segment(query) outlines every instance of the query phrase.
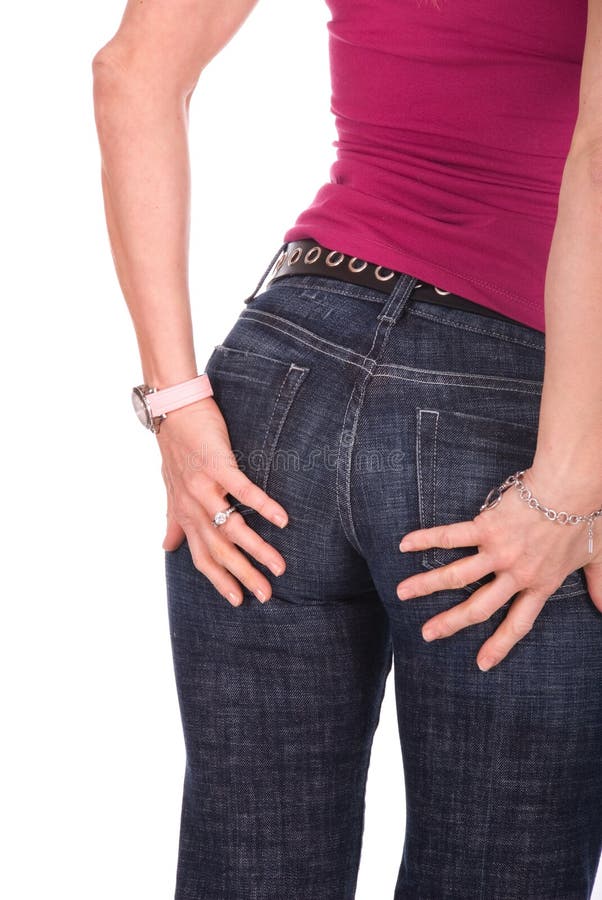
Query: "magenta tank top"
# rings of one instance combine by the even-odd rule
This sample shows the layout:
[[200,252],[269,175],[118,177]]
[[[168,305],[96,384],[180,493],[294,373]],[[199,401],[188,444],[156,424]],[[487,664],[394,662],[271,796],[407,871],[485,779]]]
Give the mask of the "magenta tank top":
[[342,252],[410,274],[544,331],[544,278],[557,209],[560,182],[577,115],[588,0],[438,0],[389,0],[327,0],[332,15],[328,23],[332,103],[338,137],[329,179],[282,237],[285,242],[308,237]]

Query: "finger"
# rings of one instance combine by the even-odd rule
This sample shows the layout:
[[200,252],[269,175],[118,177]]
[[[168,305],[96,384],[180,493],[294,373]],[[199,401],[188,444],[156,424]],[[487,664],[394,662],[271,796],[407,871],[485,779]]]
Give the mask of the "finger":
[[231,466],[219,473],[220,483],[225,490],[237,499],[244,505],[250,507],[281,528],[285,527],[288,521],[288,515],[285,509],[245,475],[237,466]]
[[440,590],[452,590],[459,589],[477,580],[492,571],[492,562],[485,552],[479,552],[429,571],[413,575],[401,581],[397,587],[397,596],[402,600],[424,595]]
[[[215,528],[211,523],[208,516],[200,528],[200,534],[214,562],[232,574],[262,602],[267,601],[271,595],[271,585],[267,578],[253,566],[251,562],[235,546],[224,530],[227,524],[233,519],[244,520],[240,512],[233,512],[226,523]],[[203,516],[207,515],[203,512]]]
[[485,621],[511,597],[516,591],[516,586],[512,577],[507,573],[501,573],[493,580],[473,593],[470,597],[433,617],[423,624],[422,633],[423,638],[428,641],[439,638],[449,637],[464,628]]
[[503,660],[508,653],[532,628],[534,623],[545,604],[549,596],[534,588],[529,588],[519,592],[503,621],[493,634],[481,647],[477,655],[477,663],[482,670],[486,671]]
[[[274,575],[279,576],[285,571],[286,565],[284,558],[278,551],[251,528],[240,513],[236,512],[231,514],[224,524],[220,525],[219,529],[230,541],[243,549],[261,563],[270,569]],[[217,508],[223,508],[223,501],[217,500]]]
[[475,521],[471,520],[412,531],[405,535],[399,545],[400,550],[405,551],[421,550],[436,547],[448,549],[469,546],[477,546],[480,540],[480,529]]
[[178,548],[186,536],[184,531],[174,518],[168,513],[167,529],[162,546],[164,550],[172,551]]
[[224,568],[214,561],[198,534],[190,528],[186,535],[195,567],[208,578],[217,591],[221,594],[234,606],[240,606],[243,601],[240,585]]
[[584,570],[588,592],[596,608],[602,613],[602,561],[598,562],[590,563],[585,566]]

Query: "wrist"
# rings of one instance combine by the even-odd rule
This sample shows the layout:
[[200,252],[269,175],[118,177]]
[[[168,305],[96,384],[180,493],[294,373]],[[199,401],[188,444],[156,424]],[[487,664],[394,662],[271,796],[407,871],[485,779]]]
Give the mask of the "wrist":
[[583,472],[577,469],[567,469],[564,465],[560,468],[551,466],[548,462],[543,464],[535,460],[531,467],[525,471],[524,482],[539,500],[557,511],[563,510],[571,514],[587,515],[602,506],[602,485],[598,471]]
[[160,431],[157,432],[157,436],[169,432],[169,428],[192,417],[200,413],[205,413],[210,406],[215,403],[213,396],[209,396],[170,411],[162,423]]
[[199,376],[197,365],[193,362],[191,363],[185,363],[181,365],[158,369],[153,368],[149,369],[143,368],[143,375],[144,383],[151,386],[157,390],[162,390],[188,381]]
[[132,403],[139,420],[147,428],[156,434],[159,430],[163,421],[167,418],[167,414],[172,415],[182,408],[189,407],[205,399],[212,397],[213,391],[207,372],[189,379],[160,389],[153,385],[144,384],[136,386],[132,389]]

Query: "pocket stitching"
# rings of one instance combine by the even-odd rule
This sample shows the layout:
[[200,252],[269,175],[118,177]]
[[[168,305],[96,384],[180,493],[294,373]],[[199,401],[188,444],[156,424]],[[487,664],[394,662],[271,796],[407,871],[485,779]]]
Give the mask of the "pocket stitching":
[[[420,527],[425,529],[436,526],[437,520],[436,492],[435,488],[437,469],[437,440],[440,415],[438,410],[431,410],[418,408],[418,416],[416,441],[419,513]],[[432,524],[427,523],[426,504],[428,499],[426,493],[426,486],[423,478],[426,449],[423,444],[423,438],[425,426],[424,422],[429,416],[434,418],[434,423],[432,459],[429,466],[430,472],[430,481],[432,492]],[[562,585],[553,593],[556,598],[573,596],[580,593],[583,589],[580,570],[576,570],[567,576]],[[447,564],[452,561],[442,559],[438,552],[442,548],[428,548],[422,552],[422,563],[425,568],[432,570]],[[453,414],[489,422],[494,421],[486,417],[468,414],[457,411],[447,411]],[[481,586],[489,582],[478,579],[461,589],[473,593],[473,585]],[[528,428],[532,426],[498,420],[503,424]]]
[[[516,336],[503,334],[498,331],[494,331],[484,327],[480,328],[476,324],[461,323],[456,320],[452,321],[449,317],[444,320],[439,316],[433,315],[424,310],[411,307],[407,309],[410,314],[438,323],[445,321],[445,325],[474,333],[482,334],[492,338],[522,345],[545,353],[545,335],[542,340],[533,342]],[[470,313],[473,315],[478,315],[478,313]],[[531,327],[525,325],[526,328]]]
[[[437,412],[435,420],[435,427],[433,443],[432,468],[432,484],[435,485],[437,457],[437,439],[439,419],[439,413]],[[433,517],[432,521],[435,525],[437,521],[436,510],[436,492],[433,487]],[[436,560],[436,555],[435,548],[433,548],[433,560]]]
[[[220,370],[220,356],[224,361],[230,356],[234,357],[238,363],[243,362],[246,356],[251,363],[253,359],[278,366],[285,370],[278,387],[277,374],[271,373],[274,380],[274,390],[270,395],[272,402],[268,420],[262,437],[260,455],[261,467],[254,482],[265,491],[272,468],[273,461],[279,438],[299,387],[310,370],[288,359],[273,357],[253,351],[229,346],[225,343],[215,344],[205,368],[209,373],[213,366],[216,372],[221,372],[226,378],[240,378],[241,373],[226,366]],[[241,514],[257,512],[253,507],[243,504],[230,494],[231,502]]]
[[[286,403],[280,414],[277,427],[271,439],[271,445],[267,453],[264,472],[261,481],[262,490],[267,491],[267,485],[278,441],[294,399],[301,384],[309,371],[308,367],[303,367],[291,362],[281,384],[274,403],[262,445],[262,456],[265,452],[275,415],[278,408],[280,399],[287,384],[289,388],[288,395],[283,395]],[[297,374],[293,380],[293,373]]]
[[214,345],[213,352],[218,351],[224,351],[231,354],[237,354],[250,357],[251,359],[256,358],[279,364],[283,366],[288,365],[294,365],[283,359],[269,356],[265,354],[261,354],[255,351],[247,350],[228,346],[227,344],[222,343]]

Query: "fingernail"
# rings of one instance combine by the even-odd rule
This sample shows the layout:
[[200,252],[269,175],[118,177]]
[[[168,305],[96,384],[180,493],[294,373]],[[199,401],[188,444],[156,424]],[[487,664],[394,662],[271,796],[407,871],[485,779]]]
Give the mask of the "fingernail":
[[397,595],[400,600],[404,600],[409,598],[410,594],[407,588],[402,587],[397,589]]
[[286,517],[279,514],[275,516],[275,523],[281,528],[285,527],[287,523],[287,519]]
[[261,589],[256,589],[255,592],[256,597],[260,600],[260,602],[264,603],[266,602],[268,598],[267,597]]
[[240,605],[241,600],[239,596],[238,596],[233,592],[228,592],[228,597],[233,604],[236,605]]
[[405,552],[403,551],[411,550],[412,548],[411,542],[404,539],[400,544],[399,547],[400,551]]
[[477,661],[477,664],[481,671],[486,671],[490,669],[494,664],[494,659],[490,657],[484,657]]
[[437,636],[436,631],[433,627],[426,627],[422,633],[424,640],[429,641],[433,639]]
[[284,572],[285,568],[279,561],[273,563],[270,567],[273,573],[277,576],[281,575]]

